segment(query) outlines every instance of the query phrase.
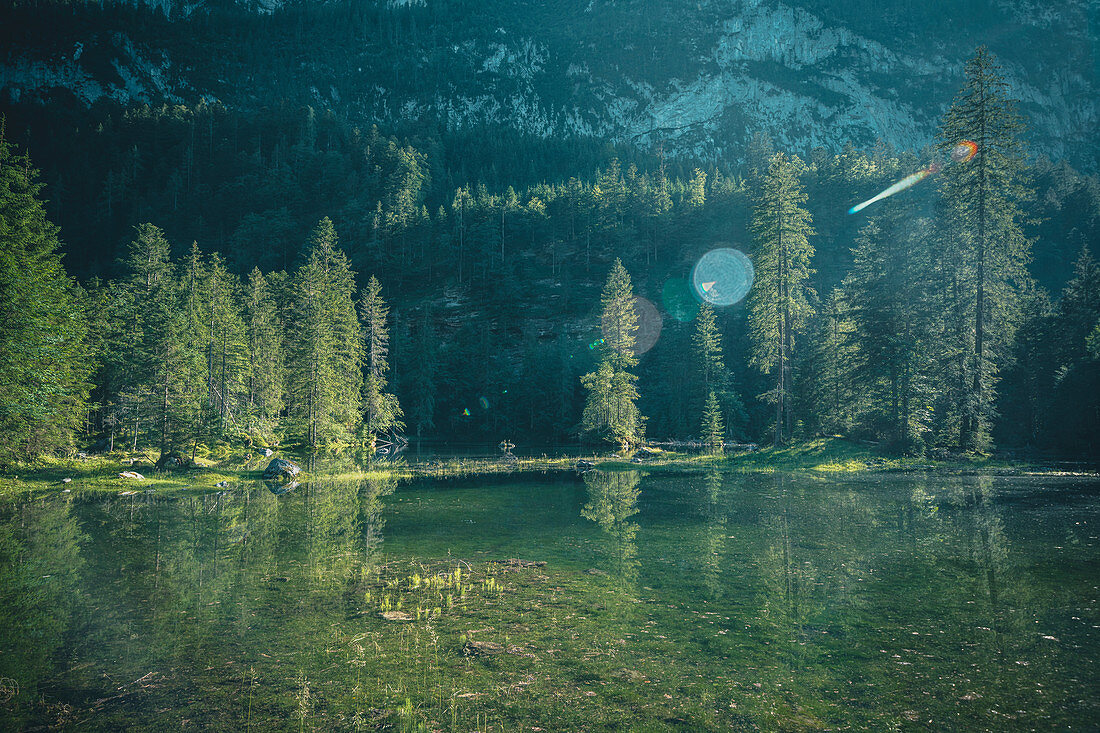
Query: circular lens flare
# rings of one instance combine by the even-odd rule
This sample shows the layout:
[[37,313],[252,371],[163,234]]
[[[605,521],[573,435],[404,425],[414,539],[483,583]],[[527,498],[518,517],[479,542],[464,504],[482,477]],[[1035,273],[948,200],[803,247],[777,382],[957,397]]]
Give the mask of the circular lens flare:
[[637,329],[635,333],[635,339],[634,352],[636,356],[646,353],[656,344],[660,336],[663,325],[663,320],[655,305],[647,299],[642,297],[637,297],[634,301],[634,308],[637,319]]
[[[655,305],[647,299],[642,297],[634,297],[633,306],[635,316],[634,345],[632,351],[635,356],[643,354],[651,349],[659,339],[663,324],[662,318]],[[601,326],[604,337],[595,341],[589,345],[589,349],[596,349],[608,344],[615,348],[619,342],[615,337],[614,328],[614,323],[605,319]]]
[[732,305],[743,299],[751,288],[754,278],[754,269],[748,257],[740,251],[732,248],[725,247],[712,250],[701,257],[692,270],[691,284],[697,298],[719,307]]

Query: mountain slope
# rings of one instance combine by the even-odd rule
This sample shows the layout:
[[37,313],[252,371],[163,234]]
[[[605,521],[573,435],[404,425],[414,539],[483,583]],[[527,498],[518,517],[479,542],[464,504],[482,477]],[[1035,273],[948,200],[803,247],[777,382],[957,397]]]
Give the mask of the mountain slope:
[[232,108],[256,108],[280,99],[330,110],[358,124],[378,123],[393,131],[498,128],[549,138],[589,137],[627,143],[706,161],[738,161],[753,132],[767,132],[779,146],[803,154],[814,148],[868,147],[880,139],[897,148],[916,150],[929,143],[961,80],[961,67],[978,43],[987,43],[998,57],[1030,123],[1035,149],[1090,171],[1096,169],[1098,152],[1090,136],[1098,126],[1096,25],[1084,0],[1050,4],[967,0],[938,3],[935,12],[904,0],[861,2],[736,0],[687,4],[668,0],[519,2],[508,0],[480,2],[272,3],[251,6],[215,3],[43,11],[4,9],[8,52],[0,65],[0,104],[34,101],[91,104],[106,97],[122,104],[218,100]]

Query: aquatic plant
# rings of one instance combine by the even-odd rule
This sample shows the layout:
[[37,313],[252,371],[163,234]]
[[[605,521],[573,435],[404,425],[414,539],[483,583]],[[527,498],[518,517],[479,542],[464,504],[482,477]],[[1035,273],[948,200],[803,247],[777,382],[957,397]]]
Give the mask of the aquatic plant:
[[311,705],[311,696],[309,684],[304,671],[300,670],[297,680],[298,689],[296,693],[297,707],[295,715],[299,720],[299,733],[303,732],[306,719],[309,717]]

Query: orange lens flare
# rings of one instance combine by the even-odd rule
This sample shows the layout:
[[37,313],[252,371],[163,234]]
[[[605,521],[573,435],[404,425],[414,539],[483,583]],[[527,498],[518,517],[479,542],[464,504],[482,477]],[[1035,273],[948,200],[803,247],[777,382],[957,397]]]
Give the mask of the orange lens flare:
[[976,154],[979,146],[973,141],[965,140],[958,143],[952,150],[951,157],[954,162],[961,163],[969,162]]

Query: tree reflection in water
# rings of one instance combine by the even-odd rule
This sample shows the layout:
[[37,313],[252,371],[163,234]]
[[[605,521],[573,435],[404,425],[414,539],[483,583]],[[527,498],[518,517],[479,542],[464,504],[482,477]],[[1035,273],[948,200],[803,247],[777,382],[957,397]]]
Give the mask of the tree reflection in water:
[[616,579],[624,590],[632,588],[637,579],[639,563],[637,556],[636,536],[639,528],[637,524],[628,520],[638,513],[641,475],[638,471],[589,471],[583,475],[589,499],[580,513],[584,518],[596,523],[604,531],[607,540],[605,552],[607,572]]

